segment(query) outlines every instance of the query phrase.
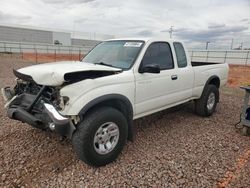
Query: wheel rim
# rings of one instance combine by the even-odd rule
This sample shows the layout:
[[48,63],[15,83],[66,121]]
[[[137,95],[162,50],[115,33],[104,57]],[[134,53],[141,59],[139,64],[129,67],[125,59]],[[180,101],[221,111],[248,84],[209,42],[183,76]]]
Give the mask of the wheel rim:
[[102,124],[96,132],[94,138],[94,147],[95,151],[99,154],[106,154],[110,152],[114,149],[118,142],[119,138],[119,129],[116,123],[112,122],[108,122],[103,124]]
[[213,106],[214,108],[215,102],[215,94],[214,93],[210,93],[210,94],[207,101],[207,108],[208,110],[212,110]]

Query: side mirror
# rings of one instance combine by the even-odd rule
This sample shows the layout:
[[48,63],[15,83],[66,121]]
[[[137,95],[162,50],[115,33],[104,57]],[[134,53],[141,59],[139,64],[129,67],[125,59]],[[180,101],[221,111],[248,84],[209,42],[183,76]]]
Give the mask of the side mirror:
[[156,73],[156,74],[160,73],[160,68],[158,64],[149,64],[144,66],[143,66],[139,68],[139,73]]

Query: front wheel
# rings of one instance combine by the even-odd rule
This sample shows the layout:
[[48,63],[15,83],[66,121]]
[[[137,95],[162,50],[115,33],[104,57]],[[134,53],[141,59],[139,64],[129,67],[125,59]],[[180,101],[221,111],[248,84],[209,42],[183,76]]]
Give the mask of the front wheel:
[[73,136],[72,140],[73,146],[79,158],[88,164],[95,166],[102,166],[114,161],[122,150],[125,144],[127,139],[128,129],[127,121],[123,114],[119,111],[113,108],[109,107],[104,107],[97,109],[93,110],[91,113],[87,114],[83,121],[77,126],[77,129]]
[[211,116],[214,112],[216,108],[217,104],[219,100],[219,92],[218,88],[214,85],[207,85],[202,94],[200,98],[195,101],[195,110],[198,115],[206,117]]

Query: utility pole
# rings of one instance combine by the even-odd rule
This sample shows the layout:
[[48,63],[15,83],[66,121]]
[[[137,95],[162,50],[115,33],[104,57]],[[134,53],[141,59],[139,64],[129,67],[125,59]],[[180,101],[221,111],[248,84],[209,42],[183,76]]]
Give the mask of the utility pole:
[[240,49],[243,50],[243,42],[241,42]]
[[233,48],[234,39],[232,37],[231,46],[231,51]]
[[169,30],[170,38],[172,38],[173,32],[173,27],[175,26],[171,26]]
[[208,44],[211,42],[207,41],[206,44],[206,51],[208,48]]

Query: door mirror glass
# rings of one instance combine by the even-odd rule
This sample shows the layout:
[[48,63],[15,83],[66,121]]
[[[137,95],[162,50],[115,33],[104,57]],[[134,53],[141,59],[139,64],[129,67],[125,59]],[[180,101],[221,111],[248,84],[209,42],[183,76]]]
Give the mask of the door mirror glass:
[[139,73],[157,73],[155,74],[160,73],[160,66],[157,64],[148,64],[144,66],[143,66],[139,69]]

